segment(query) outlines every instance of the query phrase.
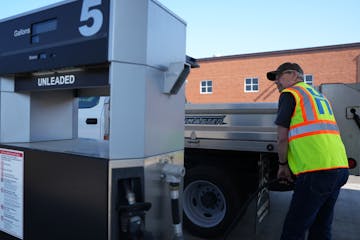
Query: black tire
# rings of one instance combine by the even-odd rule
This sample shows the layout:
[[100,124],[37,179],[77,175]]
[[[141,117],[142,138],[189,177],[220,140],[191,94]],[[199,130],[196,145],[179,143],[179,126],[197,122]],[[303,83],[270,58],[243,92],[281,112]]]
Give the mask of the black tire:
[[234,219],[241,204],[238,189],[236,189],[231,181],[230,176],[220,169],[213,167],[198,167],[200,166],[187,170],[185,177],[185,182],[183,203],[184,213],[184,228],[193,235],[208,239],[223,236],[227,229]]

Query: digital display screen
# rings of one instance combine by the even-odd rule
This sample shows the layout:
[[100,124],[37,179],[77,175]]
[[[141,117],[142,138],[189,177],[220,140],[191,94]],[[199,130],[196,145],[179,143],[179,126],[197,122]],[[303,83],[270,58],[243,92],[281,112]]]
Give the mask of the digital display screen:
[[52,31],[55,31],[57,28],[57,23],[58,25],[57,19],[51,19],[49,20],[37,23],[32,24],[31,29],[31,43],[39,43],[40,41],[40,34]]

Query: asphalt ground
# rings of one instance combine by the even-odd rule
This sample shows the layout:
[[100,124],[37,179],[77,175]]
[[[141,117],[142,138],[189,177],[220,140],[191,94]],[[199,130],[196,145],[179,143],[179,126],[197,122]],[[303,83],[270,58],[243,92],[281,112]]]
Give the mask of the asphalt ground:
[[[255,227],[253,215],[255,214],[251,207],[247,211],[245,215],[229,235],[227,240],[279,240],[283,223],[291,198],[292,192],[270,192],[270,211],[261,224]],[[335,208],[335,214],[332,231],[333,235],[333,240],[360,240],[360,176],[350,176],[347,184],[342,189]],[[192,236],[189,233],[185,232],[185,240],[202,240],[204,239]]]

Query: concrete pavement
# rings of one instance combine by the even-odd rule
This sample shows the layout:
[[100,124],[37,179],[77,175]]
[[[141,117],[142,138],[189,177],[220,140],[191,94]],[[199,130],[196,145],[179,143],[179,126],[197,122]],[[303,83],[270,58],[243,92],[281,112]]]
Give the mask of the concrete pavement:
[[[256,234],[252,222],[253,211],[248,211],[244,217],[230,235],[227,240],[277,240],[280,238],[282,223],[285,217],[290,201],[292,192],[270,192],[270,213],[256,229]],[[333,224],[333,240],[356,240],[360,239],[360,177],[356,176],[350,176],[348,183],[342,188],[335,210],[335,216]],[[193,236],[185,232],[185,239],[188,240],[204,240]]]

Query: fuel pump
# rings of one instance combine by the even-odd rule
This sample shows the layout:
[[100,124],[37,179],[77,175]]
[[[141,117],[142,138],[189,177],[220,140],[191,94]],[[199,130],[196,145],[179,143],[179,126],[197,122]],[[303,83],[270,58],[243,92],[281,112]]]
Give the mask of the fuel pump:
[[[145,239],[168,239],[182,237],[178,196],[181,195],[181,184],[183,172],[183,149],[184,89],[182,85],[191,68],[185,54],[185,39],[186,23],[155,0],[67,0],[6,19],[0,20],[0,32],[2,39],[0,50],[0,171],[1,175],[0,210],[0,239],[48,240],[79,239],[110,240]],[[77,138],[78,96],[109,96],[110,102],[108,106],[109,122],[107,140],[96,140]],[[163,166],[162,159],[171,159],[170,165]],[[169,201],[169,185],[171,186],[172,210]],[[165,174],[166,182],[160,177]]]

